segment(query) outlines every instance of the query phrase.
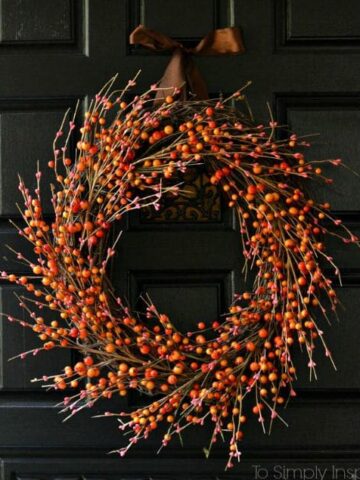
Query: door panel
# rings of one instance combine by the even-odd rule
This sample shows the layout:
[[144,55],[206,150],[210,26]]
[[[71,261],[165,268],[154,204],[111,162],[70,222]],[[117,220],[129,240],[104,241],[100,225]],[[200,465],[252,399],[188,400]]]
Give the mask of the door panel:
[[[142,68],[137,88],[141,90],[161,77],[169,58],[167,54],[155,54],[127,43],[130,31],[140,23],[169,35],[192,47],[211,29],[234,25],[241,26],[247,51],[242,56],[197,58],[196,62],[206,78],[211,95],[231,92],[251,79],[254,83],[247,93],[255,116],[261,121],[267,119],[266,101],[270,103],[280,122],[302,134],[321,134],[311,139],[313,146],[309,154],[315,158],[340,157],[352,168],[359,171],[360,129],[358,70],[360,59],[360,13],[357,1],[317,0],[242,0],[105,0],[0,0],[0,269],[22,274],[24,268],[7,252],[6,243],[22,250],[22,241],[9,226],[8,220],[17,220],[17,172],[32,186],[37,160],[43,168],[45,184],[52,181],[45,167],[49,159],[53,136],[66,109],[80,99],[83,112],[89,99],[109,77],[118,72],[120,85]],[[92,414],[138,404],[142,398],[114,399],[63,424],[56,405],[62,397],[55,393],[46,393],[29,379],[55,371],[67,360],[57,353],[9,362],[8,358],[37,345],[32,334],[5,320],[0,319],[0,478],[24,480],[94,480],[205,479],[255,477],[254,464],[271,469],[278,465],[294,468],[327,468],[330,476],[332,465],[347,468],[360,468],[360,378],[357,369],[360,357],[357,339],[360,335],[359,317],[360,257],[355,247],[330,239],[329,248],[344,275],[339,294],[345,308],[339,310],[340,322],[324,329],[338,368],[336,373],[324,358],[317,356],[319,382],[309,382],[306,364],[302,369],[296,397],[283,414],[291,428],[276,424],[271,437],[263,435],[257,421],[252,420],[247,428],[242,463],[231,472],[223,473],[227,451],[220,443],[209,460],[204,459],[202,448],[206,443],[207,429],[187,433],[184,449],[176,442],[158,456],[154,455],[159,443],[157,434],[122,460],[106,453],[125,442],[112,419],[90,419]],[[245,288],[247,282],[242,273],[241,246],[234,219],[203,170],[189,172],[185,180],[186,195],[165,203],[161,212],[149,210],[134,213],[127,221],[113,267],[113,279],[117,289],[134,305],[141,306],[141,297],[147,292],[160,308],[172,316],[180,329],[189,330],[200,320],[210,322],[224,311],[234,293]],[[360,208],[359,179],[343,169],[337,169],[335,187],[326,191],[334,209],[355,234],[360,234]],[[2,283],[0,287],[0,310],[21,316],[15,295],[20,290]],[[326,193],[317,187],[314,192],[319,198]]]
[[[360,168],[360,142],[356,140],[358,135],[357,131],[360,124],[360,95],[354,95],[322,94],[316,95],[301,92],[294,96],[280,95],[276,96],[277,115],[282,124],[286,124],[300,135],[310,135],[308,138],[312,148],[308,153],[309,158],[314,159],[341,158],[350,169],[358,172]],[[336,183],[332,186],[315,186],[316,198],[321,201],[328,200],[331,204],[333,209],[337,211],[360,211],[360,200],[358,193],[358,183],[352,171],[345,168],[339,168],[336,172]],[[331,175],[332,169],[326,166],[323,173]]]

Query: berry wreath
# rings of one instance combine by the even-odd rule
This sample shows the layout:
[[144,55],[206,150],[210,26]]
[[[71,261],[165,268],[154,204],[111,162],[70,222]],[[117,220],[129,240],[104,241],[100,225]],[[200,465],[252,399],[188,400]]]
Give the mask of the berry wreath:
[[[131,446],[163,426],[162,446],[191,425],[214,424],[206,454],[219,437],[227,439],[229,450],[228,468],[240,457],[240,448],[248,405],[266,431],[276,417],[285,423],[277,411],[295,392],[296,369],[292,359],[293,346],[298,343],[306,353],[311,375],[315,372],[314,347],[322,343],[326,356],[332,359],[321,332],[321,323],[338,304],[336,293],[325,271],[326,264],[340,274],[325,249],[324,236],[333,234],[347,243],[359,243],[343,224],[331,216],[329,203],[318,203],[307,195],[304,186],[316,180],[332,183],[323,173],[322,164],[340,166],[341,160],[306,161],[302,152],[308,144],[294,135],[280,140],[276,134],[278,126],[272,119],[267,126],[257,124],[238,107],[246,102],[242,88],[229,98],[203,101],[181,100],[176,90],[157,106],[152,103],[158,85],[126,102],[134,79],[122,90],[113,90],[113,78],[92,101],[78,133],[74,117],[65,116],[54,142],[54,157],[48,164],[55,173],[57,187],[52,188],[53,219],[49,222],[43,214],[40,187],[41,171],[36,172],[37,188],[31,194],[21,179],[19,187],[24,198],[23,226],[17,227],[20,234],[32,244],[36,259],[29,261],[21,252],[16,255],[30,267],[32,274],[20,277],[2,272],[3,278],[22,286],[27,291],[18,299],[29,314],[29,321],[8,317],[35,331],[42,343],[33,353],[57,348],[76,350],[79,360],[75,365],[66,365],[61,373],[40,379],[45,387],[65,391],[63,409],[70,417],[82,409],[93,406],[99,399],[108,399],[115,395],[126,396],[131,389],[147,395],[148,404],[131,412],[105,413],[117,417],[122,430],[131,432],[127,446],[117,450],[122,457]],[[245,263],[256,272],[252,290],[236,295],[226,315],[211,325],[200,322],[195,332],[179,332],[167,315],[158,311],[148,297],[144,314],[134,312],[114,291],[107,273],[119,237],[111,239],[112,226],[131,211],[151,206],[159,210],[161,197],[181,194],[181,179],[184,172],[201,164],[210,172],[211,182],[226,195],[228,206],[236,212]],[[38,309],[50,309],[52,320],[46,321]],[[80,139],[72,149],[70,139],[76,132]]]

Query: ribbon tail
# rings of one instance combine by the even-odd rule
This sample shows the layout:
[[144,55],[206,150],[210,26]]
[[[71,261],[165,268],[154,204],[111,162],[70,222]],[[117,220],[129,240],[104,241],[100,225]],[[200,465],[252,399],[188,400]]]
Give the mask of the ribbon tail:
[[226,27],[228,28],[218,29],[213,31],[206,35],[193,50],[194,53],[198,55],[235,55],[244,53],[245,49],[241,30],[237,27]]
[[163,76],[161,80],[155,97],[154,104],[158,106],[163,103],[167,96],[172,96],[177,88],[181,91],[180,96],[181,99],[186,99],[186,84],[187,80],[185,72],[186,67],[185,63],[186,63],[185,57],[183,52],[180,48],[176,48],[173,53],[169,63],[166,68]]
[[178,42],[165,35],[161,33],[147,28],[143,25],[138,25],[132,32],[129,37],[130,44],[138,44],[144,46],[144,47],[154,51],[164,51],[173,49],[179,46]]

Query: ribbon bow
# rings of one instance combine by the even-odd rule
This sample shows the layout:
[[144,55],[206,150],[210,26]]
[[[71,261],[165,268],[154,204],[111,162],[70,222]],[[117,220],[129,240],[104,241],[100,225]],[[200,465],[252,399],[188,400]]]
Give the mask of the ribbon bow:
[[231,27],[214,30],[207,35],[193,48],[186,48],[179,42],[159,32],[149,29],[140,24],[130,35],[129,40],[131,44],[138,44],[154,51],[173,51],[172,56],[161,80],[156,94],[155,101],[156,104],[162,103],[166,96],[172,94],[174,89],[180,89],[182,98],[185,99],[188,91],[195,95],[198,100],[208,99],[208,91],[204,80],[198,68],[193,60],[193,55],[231,55],[243,53],[245,51],[240,30],[236,27]]

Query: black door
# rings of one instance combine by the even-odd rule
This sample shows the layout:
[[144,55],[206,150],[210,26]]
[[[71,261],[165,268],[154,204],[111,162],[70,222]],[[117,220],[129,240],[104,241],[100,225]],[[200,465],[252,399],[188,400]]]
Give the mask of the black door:
[[[237,57],[197,59],[212,94],[231,92],[251,79],[253,83],[248,95],[255,117],[266,118],[266,101],[270,102],[280,122],[289,125],[300,134],[317,133],[311,155],[318,158],[339,157],[359,172],[360,142],[360,100],[358,76],[360,59],[360,12],[357,0],[273,0],[51,0],[1,0],[0,5],[0,233],[0,269],[20,273],[24,268],[10,257],[5,244],[18,245],[20,241],[7,220],[17,218],[17,171],[31,187],[37,160],[45,166],[50,157],[52,139],[65,110],[79,99],[85,111],[88,97],[115,73],[119,71],[119,82],[125,82],[141,68],[138,90],[160,79],[168,58],[128,45],[128,34],[141,22],[191,46],[213,28],[235,25],[242,26],[247,53]],[[340,295],[346,309],[340,312],[340,319],[327,334],[338,368],[335,373],[326,360],[317,359],[320,381],[309,384],[305,365],[297,396],[284,413],[290,429],[277,424],[270,438],[264,435],[256,421],[248,425],[241,464],[229,473],[223,473],[227,452],[220,444],[208,461],[204,459],[202,448],[206,441],[206,432],[198,429],[190,434],[184,446],[175,444],[156,458],[154,454],[159,439],[155,437],[123,459],[105,453],[121,445],[121,435],[113,420],[90,420],[90,413],[83,413],[64,424],[56,409],[60,397],[53,393],[45,393],[30,382],[31,378],[60,369],[66,361],[59,353],[10,362],[6,359],[32,347],[35,341],[31,334],[5,320],[1,320],[0,367],[0,466],[3,479],[179,479],[255,478],[295,478],[287,468],[300,468],[296,478],[304,478],[307,468],[312,480],[324,472],[327,478],[348,478],[360,464],[360,376],[357,370],[360,358],[358,345],[360,301],[360,258],[355,249],[334,243],[331,250],[344,275]],[[144,211],[130,218],[114,266],[114,282],[135,303],[141,292],[147,291],[162,310],[170,314],[180,328],[189,329],[200,320],[211,321],[224,311],[234,292],[242,290],[241,253],[234,220],[204,172],[189,172],[186,180],[191,196],[169,204],[159,213]],[[333,208],[357,235],[360,229],[360,200],[358,178],[343,170],[338,175],[336,186],[330,193]],[[12,287],[2,283],[0,310],[21,316]],[[142,399],[130,398],[127,403],[134,405]]]

